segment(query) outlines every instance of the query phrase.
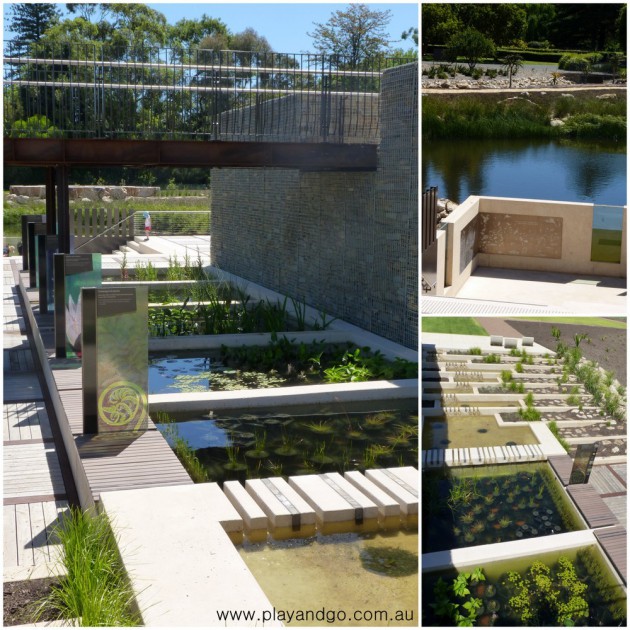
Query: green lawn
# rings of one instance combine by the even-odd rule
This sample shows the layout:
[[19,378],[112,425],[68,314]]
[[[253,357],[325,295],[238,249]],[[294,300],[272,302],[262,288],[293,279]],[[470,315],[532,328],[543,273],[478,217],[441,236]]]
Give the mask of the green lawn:
[[475,335],[488,336],[487,331],[478,324],[474,318],[466,317],[425,317],[422,318],[422,332],[431,333],[459,334],[466,335]]
[[511,318],[509,319],[532,321],[571,324],[587,326],[593,326],[606,327],[618,329],[626,329],[627,325],[626,321],[613,320],[600,317],[521,317],[517,318]]

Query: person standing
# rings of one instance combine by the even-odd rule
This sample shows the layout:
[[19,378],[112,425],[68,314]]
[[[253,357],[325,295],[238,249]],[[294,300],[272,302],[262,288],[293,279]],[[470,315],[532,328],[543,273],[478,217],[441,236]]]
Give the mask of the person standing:
[[145,235],[146,236],[145,240],[148,241],[151,230],[151,219],[150,215],[148,211],[143,212],[143,214],[145,221],[144,225]]

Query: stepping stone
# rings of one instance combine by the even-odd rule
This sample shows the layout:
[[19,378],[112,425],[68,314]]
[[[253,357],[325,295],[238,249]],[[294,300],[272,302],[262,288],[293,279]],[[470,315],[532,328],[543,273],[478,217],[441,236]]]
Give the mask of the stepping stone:
[[401,507],[403,516],[418,515],[418,473],[416,469],[412,467],[397,468],[368,470],[365,473],[366,477],[372,481],[393,498],[397,500]]
[[378,506],[379,517],[386,526],[395,524],[397,528],[400,521],[401,510],[400,505],[397,501],[371,480],[367,478],[359,471],[347,471],[343,475],[348,481],[362,492],[366,496]]
[[505,338],[504,341],[504,347],[512,349],[513,348],[517,348],[518,344],[518,340],[515,338]]
[[302,475],[289,478],[289,485],[315,510],[318,526],[325,533],[344,531],[353,531],[357,529],[376,528],[378,519],[378,506],[356,487],[338,473],[328,473],[319,475]]
[[533,346],[534,341],[534,337],[523,337],[522,340],[522,346]]
[[503,344],[503,337],[501,336],[491,336],[490,339],[490,345],[493,346],[502,346]]
[[269,519],[272,535],[277,538],[299,537],[310,536],[315,533],[316,513],[282,477],[247,480],[245,486],[247,491],[265,513]]
[[252,542],[266,540],[268,527],[268,520],[266,515],[239,481],[234,480],[223,482],[223,491],[243,520],[244,524],[244,528],[247,536]]

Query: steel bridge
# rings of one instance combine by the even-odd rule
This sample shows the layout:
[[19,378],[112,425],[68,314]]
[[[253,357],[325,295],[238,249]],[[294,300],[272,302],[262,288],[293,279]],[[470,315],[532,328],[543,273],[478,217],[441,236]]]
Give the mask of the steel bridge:
[[4,165],[46,167],[47,230],[57,226],[61,251],[69,252],[70,240],[68,185],[71,166],[281,167],[308,170],[375,170],[379,129],[379,96],[382,71],[414,59],[384,59],[357,66],[337,55],[325,55],[144,48],[116,49],[102,45],[21,43],[6,42],[4,50]]

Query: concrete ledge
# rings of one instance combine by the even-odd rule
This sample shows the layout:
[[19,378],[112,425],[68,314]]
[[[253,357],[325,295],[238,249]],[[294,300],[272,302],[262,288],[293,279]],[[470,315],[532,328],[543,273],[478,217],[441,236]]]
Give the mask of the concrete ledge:
[[266,515],[239,481],[234,480],[223,482],[223,491],[244,521],[245,531],[250,540],[263,540],[267,538],[268,520]]
[[[263,611],[270,611],[273,607],[242,559],[225,531],[221,518],[231,522],[232,517],[224,505],[215,506],[216,492],[212,484],[189,485],[101,493],[101,505],[111,520],[119,542],[119,548],[133,587],[145,626],[193,627],[236,625],[264,626],[260,618]],[[219,619],[217,611],[242,610],[258,611],[257,618],[250,622],[231,623]]]
[[418,483],[419,479],[418,472],[415,468],[411,467],[366,470],[365,476],[393,498],[399,502],[403,516],[418,515]]
[[377,400],[412,399],[418,396],[418,379],[406,379],[404,380],[378,381],[328,385],[314,385],[279,388],[264,390],[244,390],[220,392],[197,392],[174,394],[154,394],[149,396],[149,403],[152,411],[183,411],[215,409],[253,409],[275,405],[282,406]]
[[593,532],[589,530],[583,530],[530,539],[512,541],[430,553],[422,554],[422,571],[426,572],[446,569],[454,567],[460,570],[486,564],[490,562],[516,558],[532,557],[532,559],[543,553],[559,551],[596,544],[596,540]]
[[375,503],[378,507],[381,518],[400,517],[401,512],[400,508],[400,504],[378,486],[358,471],[348,471],[344,473],[344,477]]

